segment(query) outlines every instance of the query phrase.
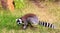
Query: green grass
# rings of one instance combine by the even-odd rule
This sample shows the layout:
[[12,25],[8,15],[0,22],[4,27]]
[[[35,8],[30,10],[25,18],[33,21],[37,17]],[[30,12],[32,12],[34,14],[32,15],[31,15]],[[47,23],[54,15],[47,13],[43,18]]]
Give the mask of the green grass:
[[15,2],[15,8],[18,9],[26,7],[25,6],[25,1],[23,0],[14,0]]
[[[8,30],[14,29],[15,30],[16,29],[17,31],[19,27],[16,25],[16,19],[17,17],[12,15],[11,12],[2,10],[0,12],[0,31],[1,31],[1,30],[6,28]],[[1,33],[1,32],[0,32],[0,33]]]
[[[26,30],[23,30],[21,29],[21,25],[19,26],[16,24],[16,18],[18,18],[27,13],[27,12],[31,12],[31,9],[33,13],[36,11],[37,13],[36,13],[38,15],[38,12],[40,16],[42,16],[42,18],[44,19],[43,16],[45,17],[45,16],[48,16],[48,17],[53,14],[53,17],[57,17],[58,18],[53,20],[54,22],[56,22],[57,27],[59,25],[60,26],[60,15],[59,15],[60,13],[57,12],[60,12],[60,9],[59,6],[56,6],[54,5],[53,6],[50,3],[46,5],[49,6],[48,8],[45,8],[49,10],[42,13],[44,13],[46,12],[46,13],[49,13],[46,15],[44,14],[44,15],[43,14],[40,14],[42,11],[37,11],[33,7],[29,8],[27,7],[26,10],[25,9],[23,10],[23,9],[22,10],[15,10],[16,11],[10,12],[10,11],[7,11],[3,9],[0,9],[0,33],[60,33],[60,29],[51,29],[51,28],[43,27],[43,26],[39,26],[38,24],[37,28],[30,28],[29,26]],[[29,6],[31,6],[30,4]],[[34,9],[34,11],[32,9]],[[27,9],[29,9],[27,10]],[[26,12],[26,11],[28,11]],[[55,6],[55,7],[54,7]],[[32,9],[31,8],[32,8]],[[25,10],[25,11],[24,11]],[[42,16],[43,15],[43,16]],[[45,16],[44,15],[45,15]],[[53,18],[52,19],[53,19]],[[56,20],[56,21],[55,21]]]

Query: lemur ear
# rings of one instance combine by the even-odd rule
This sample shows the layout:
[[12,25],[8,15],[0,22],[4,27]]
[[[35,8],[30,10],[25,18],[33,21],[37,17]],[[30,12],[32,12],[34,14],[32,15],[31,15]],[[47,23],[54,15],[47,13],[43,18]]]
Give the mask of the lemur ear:
[[22,20],[20,19],[19,19],[20,21]]

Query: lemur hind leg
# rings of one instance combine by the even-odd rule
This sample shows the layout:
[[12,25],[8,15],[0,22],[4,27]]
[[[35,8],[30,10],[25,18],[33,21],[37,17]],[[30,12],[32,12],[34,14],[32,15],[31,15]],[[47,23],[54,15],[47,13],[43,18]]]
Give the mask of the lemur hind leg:
[[30,27],[30,29],[34,30],[38,27],[34,27],[30,22],[28,26]]

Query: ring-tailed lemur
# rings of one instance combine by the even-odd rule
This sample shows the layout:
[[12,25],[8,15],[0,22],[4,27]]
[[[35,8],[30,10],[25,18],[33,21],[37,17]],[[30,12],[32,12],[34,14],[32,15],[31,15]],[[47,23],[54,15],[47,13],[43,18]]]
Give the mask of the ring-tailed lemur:
[[37,24],[42,25],[46,27],[53,28],[54,28],[54,25],[46,22],[42,22],[38,20],[38,17],[34,14],[30,14],[32,13],[28,14],[27,14],[18,19],[16,19],[18,25],[19,24],[23,24],[23,29],[26,29],[29,24],[32,26],[32,24],[35,25],[39,25]]

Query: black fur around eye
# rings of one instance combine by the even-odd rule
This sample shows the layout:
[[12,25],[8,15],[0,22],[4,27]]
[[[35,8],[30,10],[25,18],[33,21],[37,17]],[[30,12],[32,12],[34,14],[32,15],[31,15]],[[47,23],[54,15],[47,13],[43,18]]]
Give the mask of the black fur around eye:
[[17,22],[20,22],[18,19]]

